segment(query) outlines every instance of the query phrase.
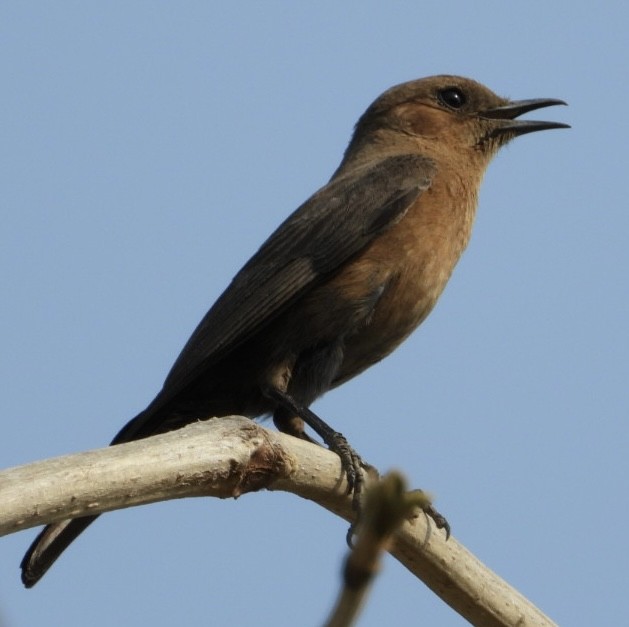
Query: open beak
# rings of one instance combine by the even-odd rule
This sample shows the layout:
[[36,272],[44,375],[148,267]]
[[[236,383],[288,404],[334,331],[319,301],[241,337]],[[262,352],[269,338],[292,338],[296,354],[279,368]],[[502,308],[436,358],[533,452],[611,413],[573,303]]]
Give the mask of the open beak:
[[501,106],[481,112],[480,117],[487,119],[494,120],[505,121],[496,126],[490,133],[490,137],[495,137],[506,133],[515,136],[517,136],[536,131],[561,128],[571,128],[566,124],[555,122],[528,120],[516,120],[515,118],[526,113],[540,108],[557,105],[566,105],[567,103],[558,99],[541,98],[527,100],[513,101]]

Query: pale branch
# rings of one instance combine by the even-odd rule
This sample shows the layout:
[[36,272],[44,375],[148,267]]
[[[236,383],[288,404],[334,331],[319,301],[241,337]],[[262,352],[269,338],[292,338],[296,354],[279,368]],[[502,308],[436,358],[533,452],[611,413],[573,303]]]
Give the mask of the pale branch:
[[[72,517],[99,513],[157,501],[194,496],[236,497],[248,492],[264,489],[287,491],[311,500],[347,520],[352,520],[351,500],[346,494],[338,457],[324,448],[266,429],[246,418],[236,416],[195,423],[179,430],[126,444],[60,457],[0,471],[0,535]],[[549,626],[555,624],[525,598],[484,565],[453,538],[446,541],[443,533],[435,529],[425,516],[421,515],[401,526],[388,550],[449,605],[473,624],[487,626]]]

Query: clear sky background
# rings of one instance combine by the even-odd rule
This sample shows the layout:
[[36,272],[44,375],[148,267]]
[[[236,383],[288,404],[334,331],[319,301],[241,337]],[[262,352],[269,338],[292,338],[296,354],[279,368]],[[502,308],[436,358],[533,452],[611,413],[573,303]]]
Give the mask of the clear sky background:
[[[314,409],[345,434],[367,460],[382,469],[403,469],[412,484],[433,491],[458,540],[562,625],[629,625],[627,598],[628,304],[627,104],[629,100],[627,9],[621,2],[441,2],[3,2],[0,6],[0,376],[1,464],[5,467],[106,445],[122,424],[150,402],[191,331],[237,270],[281,220],[327,180],[338,163],[358,116],[381,91],[399,82],[437,73],[469,75],[512,98],[558,97],[571,103],[528,116],[571,123],[572,129],[523,136],[500,153],[485,177],[473,239],[437,308],[421,329],[387,360],[315,404]],[[231,501],[204,499],[164,503],[105,515],[83,535],[32,591],[21,587],[18,565],[35,529],[0,539],[0,622],[3,627],[146,625],[319,625],[336,595],[347,524],[310,503],[287,495],[262,493]],[[386,560],[360,624],[371,627],[387,624],[460,625],[465,622],[392,559]]]

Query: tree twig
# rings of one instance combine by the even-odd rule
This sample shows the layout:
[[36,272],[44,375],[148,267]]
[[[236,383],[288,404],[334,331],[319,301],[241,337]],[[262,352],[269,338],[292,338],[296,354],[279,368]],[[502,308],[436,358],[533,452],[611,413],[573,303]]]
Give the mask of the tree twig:
[[382,553],[389,548],[393,534],[412,513],[418,509],[425,510],[430,504],[430,498],[422,490],[408,491],[404,477],[397,471],[391,471],[379,480],[372,483],[366,492],[352,550],[347,555],[343,569],[341,591],[325,627],[349,627],[355,623],[360,609],[364,603],[371,584],[379,569]]

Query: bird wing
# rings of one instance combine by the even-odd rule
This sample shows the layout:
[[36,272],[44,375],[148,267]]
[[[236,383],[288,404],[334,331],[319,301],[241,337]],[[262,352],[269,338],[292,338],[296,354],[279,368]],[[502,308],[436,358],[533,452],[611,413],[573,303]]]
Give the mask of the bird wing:
[[187,342],[168,375],[158,398],[163,402],[174,396],[207,368],[257,333],[302,295],[361,250],[388,227],[400,220],[419,195],[429,187],[435,167],[430,159],[414,154],[390,156],[378,162],[357,168],[346,174],[336,177],[318,191],[283,222],[244,266],[202,320]]

